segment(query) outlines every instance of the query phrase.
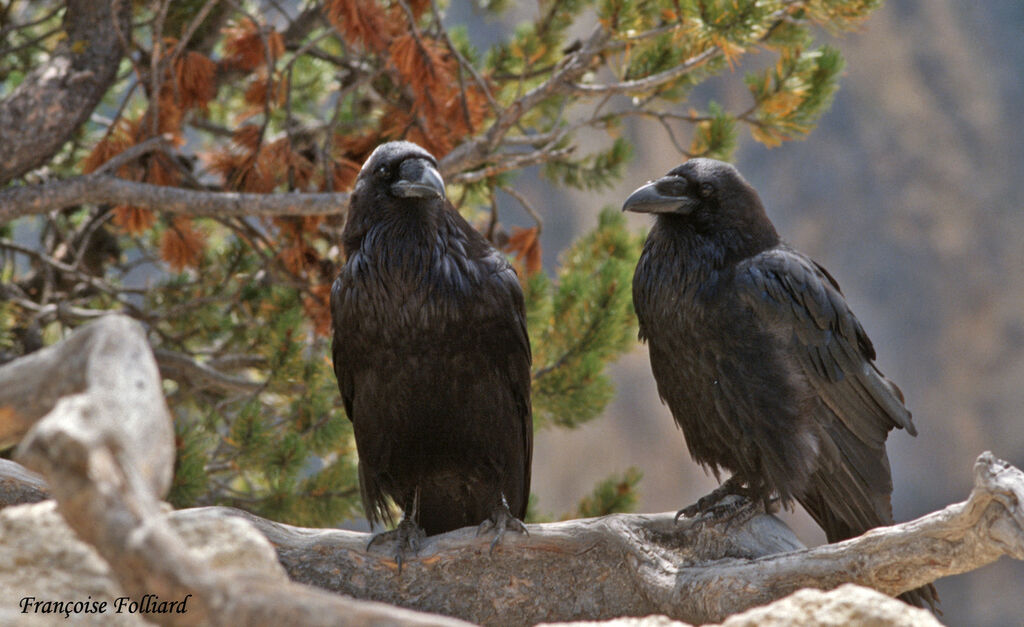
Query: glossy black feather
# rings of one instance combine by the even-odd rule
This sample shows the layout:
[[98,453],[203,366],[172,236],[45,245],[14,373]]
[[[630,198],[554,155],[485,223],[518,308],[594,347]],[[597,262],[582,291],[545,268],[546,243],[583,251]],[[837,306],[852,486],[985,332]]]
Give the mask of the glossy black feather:
[[513,516],[524,517],[529,493],[532,450],[532,423],[530,397],[530,349],[526,330],[523,297],[514,269],[441,197],[404,197],[393,194],[407,160],[421,159],[436,167],[433,157],[415,144],[394,141],[377,149],[361,170],[353,192],[343,238],[347,261],[332,287],[333,362],[346,412],[353,423],[359,458],[359,477],[365,511],[370,521],[389,520],[385,497],[391,497],[408,514],[418,490],[419,508],[416,521],[429,535],[483,522],[505,498]]
[[[781,242],[757,195],[732,165],[696,158],[633,193],[623,208],[658,214],[634,275],[634,304],[660,394],[683,432],[692,458],[717,474],[725,469],[763,499],[777,494],[785,505],[798,500],[825,531],[830,543],[855,536],[873,527],[893,522],[890,500],[892,481],[885,443],[889,430],[900,427],[916,434],[900,390],[876,368],[874,347],[843,297],[835,280],[818,264]],[[924,588],[908,594],[915,603],[934,601],[934,589]]]

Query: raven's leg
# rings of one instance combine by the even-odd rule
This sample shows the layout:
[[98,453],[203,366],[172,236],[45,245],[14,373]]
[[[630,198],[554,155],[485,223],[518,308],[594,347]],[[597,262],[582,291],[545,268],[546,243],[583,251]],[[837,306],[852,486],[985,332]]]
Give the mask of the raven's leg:
[[[682,517],[692,518],[697,516],[710,515],[713,519],[730,518],[740,510],[759,500],[753,498],[758,491],[749,487],[739,478],[732,476],[720,486],[707,495],[701,498],[695,503],[678,511],[675,517],[676,522]],[[721,503],[733,494],[742,498],[738,501],[731,498],[728,503]]]
[[511,530],[528,535],[528,531],[524,523],[515,517],[511,512],[509,508],[504,494],[501,494],[499,503],[493,509],[489,518],[483,521],[479,526],[477,532],[477,537],[486,532],[493,530],[495,531],[495,537],[490,546],[489,553],[493,553],[494,548],[501,540],[507,530]]
[[367,550],[379,541],[388,542],[394,540],[397,544],[394,555],[400,576],[403,565],[409,555],[414,556],[418,553],[421,541],[425,536],[425,532],[417,523],[419,508],[419,498],[420,490],[418,486],[414,493],[413,501],[410,507],[403,508],[403,518],[394,530],[383,532],[373,536],[367,546]]

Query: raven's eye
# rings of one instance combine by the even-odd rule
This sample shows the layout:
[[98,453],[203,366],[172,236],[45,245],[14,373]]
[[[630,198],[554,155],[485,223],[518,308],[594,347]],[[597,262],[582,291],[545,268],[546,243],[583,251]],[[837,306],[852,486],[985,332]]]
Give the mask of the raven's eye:
[[705,182],[700,185],[699,192],[702,198],[706,198],[710,197],[714,192],[714,185]]
[[380,176],[384,176],[386,175],[388,170],[386,166],[382,164],[377,170],[377,174]]

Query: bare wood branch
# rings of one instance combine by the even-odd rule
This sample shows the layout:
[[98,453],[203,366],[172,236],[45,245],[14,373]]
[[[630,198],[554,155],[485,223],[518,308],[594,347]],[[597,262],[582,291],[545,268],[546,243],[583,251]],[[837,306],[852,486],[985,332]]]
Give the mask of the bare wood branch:
[[472,183],[491,177],[504,172],[567,158],[574,151],[573,147],[561,149],[542,149],[528,153],[502,155],[495,157],[495,163],[483,168],[462,173],[452,176],[450,182],[455,184]]
[[116,77],[116,71],[123,52],[116,28],[127,29],[130,3],[121,3],[122,10],[115,10],[117,4],[111,0],[68,0],[63,29],[67,35],[47,62],[33,69],[6,99],[0,102],[0,184],[5,183],[47,162],[90,115]]
[[129,181],[108,175],[93,174],[37,185],[13,187],[0,191],[0,224],[23,216],[40,214],[82,204],[122,204],[176,214],[195,216],[274,216],[343,215],[347,209],[348,193],[293,193],[265,194],[201,191]]
[[170,55],[171,60],[177,59],[183,52],[198,28],[202,24],[219,0],[207,0],[204,4],[189,22],[188,25]]
[[526,196],[511,187],[503,186],[500,189],[514,198],[532,218],[536,225],[538,236],[543,228],[543,220],[540,214]]
[[[389,546],[382,544],[366,552],[368,534],[331,529],[303,529],[275,523],[229,508],[202,508],[172,513],[173,518],[242,517],[255,524],[277,549],[279,560],[294,581],[357,597],[488,623],[526,623],[658,613],[695,623],[709,622],[807,587],[829,589],[851,582],[895,595],[942,577],[978,568],[1004,555],[1024,560],[1024,473],[985,452],[975,463],[975,488],[967,500],[910,522],[881,528],[841,543],[805,550],[781,521],[752,506],[727,523],[675,522],[673,514],[623,515],[531,526],[529,535],[508,534],[491,555],[490,540],[467,528],[425,539],[417,557],[406,562],[400,577]],[[220,575],[195,556],[183,551],[154,494],[152,476],[170,472],[171,457],[153,450],[172,449],[169,416],[159,391],[159,379],[141,327],[122,316],[109,316],[76,332],[60,344],[0,367],[0,434],[10,437],[12,425],[36,423],[19,447],[19,460],[45,475],[65,519],[82,539],[93,544],[111,565],[127,592],[177,599],[191,593],[195,600],[187,620],[215,624],[327,624],[342,612],[360,622],[376,620],[442,622],[441,617],[401,613],[385,605],[367,605],[297,584],[284,586],[276,579]],[[154,471],[151,456],[163,459]]]
[[[431,0],[431,10],[434,19],[439,28],[440,35],[445,42],[449,50],[455,57],[459,65],[459,75],[461,83],[461,72],[463,68],[471,75],[477,86],[485,96],[492,111],[496,113],[500,111],[500,107],[494,97],[487,83],[472,64],[459,51],[451,39],[447,29],[443,27],[443,21],[437,0]],[[463,87],[462,91],[463,99],[463,105],[465,108],[465,91]]]
[[968,500],[910,522],[875,529],[862,536],[837,544],[803,550],[789,529],[775,517],[754,512],[739,523],[703,526],[684,519],[676,525],[673,513],[613,516],[528,526],[529,536],[508,534],[490,555],[490,537],[478,537],[470,527],[426,539],[417,557],[405,563],[400,577],[386,547],[366,552],[368,533],[291,527],[228,508],[201,508],[174,512],[174,516],[195,517],[239,515],[254,523],[277,548],[279,559],[292,579],[357,597],[456,616],[479,623],[526,624],[558,620],[594,620],[626,615],[662,614],[696,624],[723,620],[726,616],[783,597],[801,588],[831,589],[850,582],[896,595],[943,577],[977,569],[1005,555],[1024,560],[1024,473],[984,452],[975,463],[975,487]]

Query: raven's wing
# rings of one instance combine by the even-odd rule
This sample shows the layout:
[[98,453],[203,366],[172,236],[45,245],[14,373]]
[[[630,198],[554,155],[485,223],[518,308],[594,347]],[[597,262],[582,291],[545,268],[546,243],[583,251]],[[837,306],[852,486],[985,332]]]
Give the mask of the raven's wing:
[[810,389],[819,399],[813,416],[821,430],[819,465],[804,496],[798,498],[825,531],[830,542],[861,534],[869,528],[892,522],[890,495],[893,487],[885,443],[888,432],[896,426],[917,435],[899,388],[882,374],[873,363],[875,352],[871,342],[844,299],[835,280],[822,267],[800,253],[786,247],[773,248],[738,264],[736,282],[742,299],[775,334],[799,366]]
[[491,292],[491,298],[484,299],[493,310],[490,317],[496,321],[495,332],[497,342],[507,354],[508,372],[508,383],[515,401],[514,416],[521,435],[522,457],[524,464],[521,482],[514,486],[518,494],[506,494],[512,513],[521,520],[525,518],[530,492],[533,445],[533,429],[531,395],[532,374],[531,370],[532,356],[528,333],[523,291],[516,272],[503,254],[497,250],[453,208],[449,208],[450,216],[466,243],[466,254],[475,257],[489,273],[484,289]]
[[[333,283],[330,298],[330,308],[332,319],[332,358],[333,366],[346,415],[350,421],[355,422],[353,411],[355,392],[355,376],[356,368],[355,359],[371,347],[364,347],[365,339],[360,337],[355,318],[359,315],[354,287],[345,267]],[[361,459],[358,467],[360,488],[365,513],[371,525],[382,521],[392,525],[393,519],[386,498],[373,474]]]
[[514,269],[506,263],[507,268],[502,271],[503,279],[508,287],[513,301],[512,316],[514,320],[514,329],[515,347],[512,359],[511,379],[514,393],[518,401],[517,407],[520,419],[524,450],[525,470],[521,491],[522,502],[517,511],[512,512],[521,520],[525,519],[530,494],[533,442],[533,429],[531,395],[531,384],[532,376],[531,367],[532,357],[528,334],[523,293]]
[[345,339],[348,323],[345,302],[347,287],[347,282],[344,273],[337,277],[332,286],[330,297],[330,307],[333,331],[332,338],[332,362],[347,417],[352,421],[352,408],[354,392],[353,374],[345,355]]

